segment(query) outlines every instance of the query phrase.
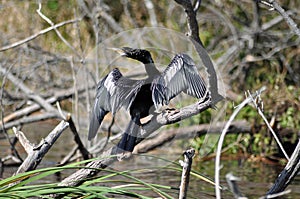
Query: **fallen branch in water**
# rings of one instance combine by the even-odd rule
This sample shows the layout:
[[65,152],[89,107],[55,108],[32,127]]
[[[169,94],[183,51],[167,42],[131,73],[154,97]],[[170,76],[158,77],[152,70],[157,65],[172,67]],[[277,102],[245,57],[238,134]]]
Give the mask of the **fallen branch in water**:
[[[217,122],[219,123],[214,123],[214,125],[207,124],[203,124],[192,126],[166,130],[160,133],[156,136],[145,140],[134,148],[134,153],[145,153],[155,148],[163,145],[168,142],[169,142],[174,139],[189,138],[193,138],[198,137],[202,135],[205,135],[208,131],[211,133],[217,133],[221,132],[224,127],[226,123],[224,122]],[[228,133],[248,133],[251,131],[251,127],[250,123],[244,120],[240,120],[242,121],[236,121],[232,122],[229,128]]]
[[42,139],[40,143],[37,145],[32,144],[26,137],[23,132],[19,131],[15,128],[13,129],[16,136],[17,136],[28,155],[16,172],[16,174],[21,173],[35,169],[41,161],[44,156],[52,146],[62,133],[69,125],[66,121],[61,121],[56,127],[56,128],[52,130],[46,138]]

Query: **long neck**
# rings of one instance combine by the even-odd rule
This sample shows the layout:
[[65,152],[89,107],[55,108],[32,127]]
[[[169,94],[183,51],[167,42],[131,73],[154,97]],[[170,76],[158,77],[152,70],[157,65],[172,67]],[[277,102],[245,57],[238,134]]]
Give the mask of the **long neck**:
[[156,67],[154,63],[154,62],[150,56],[149,60],[145,61],[142,62],[144,63],[146,72],[149,78],[151,78],[155,77],[155,76],[160,74],[159,70]]
[[160,74],[160,73],[154,64],[155,63],[148,63],[150,64],[145,64],[145,69],[147,74],[149,78],[152,78]]

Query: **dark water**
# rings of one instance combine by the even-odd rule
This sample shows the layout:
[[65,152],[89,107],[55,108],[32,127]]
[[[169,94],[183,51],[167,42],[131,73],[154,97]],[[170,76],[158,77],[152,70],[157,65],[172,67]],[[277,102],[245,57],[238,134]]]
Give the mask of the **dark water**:
[[[174,189],[166,191],[176,199],[178,196],[178,189],[180,183],[181,173],[169,168],[179,168],[178,165],[172,164],[172,161],[176,163],[182,158],[180,153],[181,149],[176,149],[172,146],[166,146],[144,155],[137,155],[127,161],[122,161],[107,168],[120,171],[127,170],[137,170],[130,174],[146,182],[160,184],[173,187]],[[225,176],[228,172],[232,172],[236,176],[241,178],[238,184],[242,193],[249,198],[258,198],[264,195],[268,190],[276,178],[284,167],[276,164],[267,164],[260,161],[253,162],[245,159],[238,159],[234,160],[230,159],[221,161],[222,166],[221,175],[221,186],[227,187]],[[44,158],[39,167],[53,166],[65,156],[74,145],[73,136],[67,129],[62,135]],[[191,175],[188,198],[215,198],[214,186],[194,176]],[[45,122],[38,124],[40,128],[32,128],[33,126],[29,125],[22,129],[28,138],[33,143],[38,143],[41,138],[46,136],[56,123],[54,122]],[[193,170],[211,179],[214,179],[214,160],[200,161],[195,158],[193,164]],[[297,176],[293,182],[288,188],[292,192],[283,198],[300,198],[300,176]],[[9,154],[8,145],[5,140],[0,140],[0,157],[2,158]],[[9,177],[16,171],[17,167],[4,167],[3,178]],[[233,195],[227,190],[222,191],[222,198],[233,198]],[[18,150],[25,159],[26,154],[22,147],[18,145]],[[45,182],[52,182],[56,180],[55,176],[45,180]],[[150,197],[159,197],[159,196],[151,193]],[[113,186],[121,184],[107,184],[107,186]],[[123,177],[117,176],[114,179],[118,180]],[[63,173],[62,178],[69,174]],[[143,193],[146,195],[150,193]],[[100,173],[99,175],[104,175]]]

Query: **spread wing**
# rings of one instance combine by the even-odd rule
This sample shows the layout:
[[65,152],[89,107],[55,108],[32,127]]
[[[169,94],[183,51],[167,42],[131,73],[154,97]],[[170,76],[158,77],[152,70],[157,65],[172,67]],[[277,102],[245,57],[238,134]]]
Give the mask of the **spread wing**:
[[169,65],[162,74],[153,81],[152,86],[152,99],[154,103],[156,108],[163,105],[167,105],[171,99],[177,95],[182,91],[196,98],[201,99],[205,97],[208,91],[205,83],[203,79],[199,74],[196,66],[194,62],[188,55],[184,54],[177,54],[173,59]]
[[90,120],[88,139],[90,140],[96,136],[99,127],[104,117],[108,112],[112,112],[114,115],[122,106],[128,109],[135,98],[138,92],[143,84],[143,81],[139,80],[134,80],[124,77],[118,69],[114,69],[98,83],[96,93],[96,97]]

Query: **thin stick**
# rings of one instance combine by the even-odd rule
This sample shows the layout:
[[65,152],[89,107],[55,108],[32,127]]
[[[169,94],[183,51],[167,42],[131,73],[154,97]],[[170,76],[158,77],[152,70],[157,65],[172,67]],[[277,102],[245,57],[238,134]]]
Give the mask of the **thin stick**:
[[75,18],[77,19],[66,20],[68,21],[61,22],[52,26],[42,30],[41,31],[34,34],[26,38],[11,44],[4,46],[0,48],[0,52],[4,51],[17,47],[34,39],[44,34],[53,30],[54,29],[58,28],[67,24],[75,23],[76,22],[81,20],[81,18]]
[[91,156],[87,149],[85,147],[81,140],[75,125],[71,116],[71,114],[68,114],[66,118],[66,120],[69,124],[69,126],[73,134],[74,138],[74,140],[78,146],[78,148],[80,152],[82,155],[83,159],[85,159],[85,160],[90,158]]
[[271,132],[277,143],[279,147],[283,153],[286,159],[289,161],[290,158],[289,157],[284,149],[283,144],[282,146],[281,142],[276,134],[272,128],[270,124],[264,115],[262,109],[253,97],[250,95],[249,97],[253,98],[252,99],[252,101],[256,108],[259,114],[263,119],[267,126]]
[[39,95],[34,93],[31,89],[24,84],[22,80],[15,76],[13,74],[3,67],[0,66],[0,73],[2,73],[6,75],[7,79],[9,79],[12,83],[26,94],[28,98],[33,100],[46,110],[49,112],[52,112],[57,113],[58,117],[59,117],[58,111],[50,104],[44,99]]
[[300,30],[297,26],[297,25],[284,9],[274,0],[268,0],[268,2],[264,1],[260,1],[260,3],[261,3],[268,6],[272,8],[273,11],[275,9],[285,20],[289,26],[292,31],[297,35],[298,35],[299,38],[300,36]]
[[183,155],[184,155],[184,161],[180,161],[181,166],[183,167],[181,180],[179,196],[179,199],[184,199],[186,198],[189,182],[190,173],[192,164],[192,160],[195,154],[195,150],[193,149],[189,149],[185,151]]
[[[219,139],[217,148],[215,164],[215,189],[216,197],[217,199],[221,199],[221,195],[219,187],[220,187],[220,165],[220,160],[223,142],[226,134],[232,122],[240,110],[246,105],[250,102],[252,101],[252,96],[247,98],[235,109],[235,110],[229,119],[224,128]],[[259,91],[252,95],[255,96],[262,92],[266,89],[266,87],[262,87]]]
[[53,29],[61,40],[75,53],[78,58],[82,59],[81,55],[77,52],[77,51],[63,36],[54,25],[55,25],[52,21],[41,12],[42,5],[43,4],[39,3],[39,6],[37,10],[36,10],[40,17],[43,19],[49,24],[53,27],[54,27]]

